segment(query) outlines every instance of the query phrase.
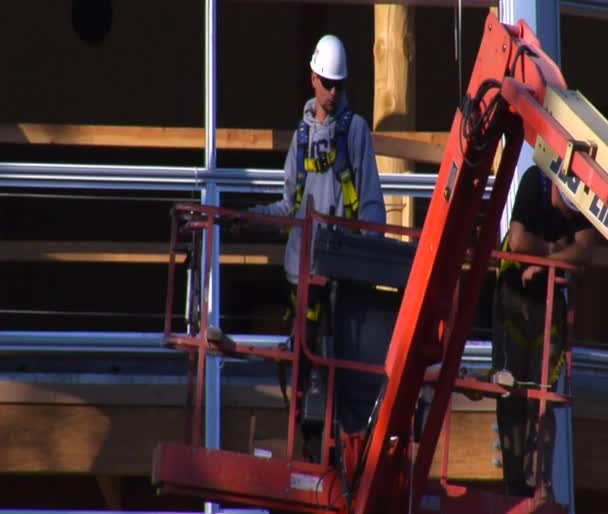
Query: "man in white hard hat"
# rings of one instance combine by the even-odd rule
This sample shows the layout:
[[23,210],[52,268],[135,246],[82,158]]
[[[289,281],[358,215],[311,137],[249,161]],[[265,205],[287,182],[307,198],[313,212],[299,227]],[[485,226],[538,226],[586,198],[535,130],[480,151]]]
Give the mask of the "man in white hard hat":
[[[547,286],[546,267],[506,260],[501,260],[494,297],[492,337],[493,341],[492,358],[494,370],[506,372],[517,382],[539,384],[541,379]],[[576,207],[537,166],[531,166],[523,175],[519,184],[510,222],[510,228],[502,247],[506,251],[552,258],[576,264],[589,263],[597,232]],[[503,471],[506,493],[515,496],[529,496],[533,494],[534,486],[539,402],[522,396],[508,395],[497,400],[497,417],[503,460]],[[566,350],[566,302],[560,287],[556,286],[554,298],[549,361],[549,385],[554,388],[559,378]],[[549,401],[544,421],[544,441],[542,493],[548,500],[553,496],[551,475],[555,422],[553,406]]]
[[[386,223],[386,212],[380,184],[370,130],[365,120],[350,110],[345,91],[345,83],[348,75],[345,49],[340,40],[332,35],[325,35],[318,41],[310,62],[312,87],[315,95],[304,105],[303,118],[293,136],[285,163],[285,184],[283,198],[275,203],[253,207],[250,211],[271,215],[304,217],[308,195],[313,197],[315,210],[323,213],[349,217],[371,222]],[[284,265],[288,281],[292,284],[297,284],[299,266],[300,230],[295,228],[290,233],[285,255]],[[351,176],[341,180],[336,169],[343,166],[350,171]],[[341,155],[339,146],[344,131],[345,154]],[[352,192],[351,183],[356,195],[356,200],[351,199]]]
[[[325,35],[318,41],[310,61],[310,78],[314,96],[305,103],[302,120],[293,136],[285,163],[285,182],[283,198],[275,203],[252,207],[251,211],[268,215],[304,217],[309,196],[313,197],[315,210],[322,213],[382,224],[386,223],[386,213],[370,131],[366,121],[349,108],[344,86],[348,75],[346,54],[343,44],[335,35]],[[290,232],[285,252],[284,265],[287,279],[294,293],[298,280],[301,230],[294,227]],[[362,430],[370,413],[366,413],[344,423],[347,433]],[[313,339],[318,321],[309,317],[309,340]],[[318,291],[310,291],[314,304],[323,293]],[[311,305],[310,312],[319,312],[318,305]]]

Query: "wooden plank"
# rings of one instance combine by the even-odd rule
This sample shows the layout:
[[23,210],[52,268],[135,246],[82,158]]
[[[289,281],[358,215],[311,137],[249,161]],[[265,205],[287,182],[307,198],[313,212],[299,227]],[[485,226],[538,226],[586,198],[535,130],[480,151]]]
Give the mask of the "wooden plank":
[[445,147],[449,136],[449,132],[410,131],[384,130],[374,133],[374,136],[380,136],[395,139],[406,142],[408,141],[432,144]]
[[[147,383],[131,383],[126,378],[124,382],[106,383],[102,381],[87,383],[53,381],[51,377],[47,382],[31,382],[12,380],[0,380],[0,404],[34,404],[59,405],[134,406],[179,407],[187,404],[187,391],[186,376],[182,382],[168,382],[151,380]],[[285,405],[279,386],[267,385],[250,385],[244,386],[226,384],[222,386],[222,404],[230,408],[259,408],[280,409]],[[290,387],[287,392],[289,397]]]
[[[0,125],[0,143],[16,143],[50,145],[103,146],[203,149],[205,144],[205,129],[199,128],[123,126],[48,125],[24,123],[17,125]],[[237,129],[217,129],[216,134],[218,149],[287,150],[292,131],[288,131]]]
[[[0,143],[9,144],[22,144],[154,148],[203,149],[205,144],[205,130],[200,128],[122,126],[53,125],[23,123],[18,125],[0,124]],[[446,132],[392,132],[373,133],[377,154],[436,163],[440,163],[447,136]],[[218,149],[273,151],[287,152],[294,131],[263,129],[236,129],[218,128],[216,132]]]
[[111,476],[144,476],[150,473],[154,446],[161,441],[183,441],[186,416],[184,408],[166,407],[108,407],[52,405],[7,405],[1,406],[3,414],[0,418],[0,438],[2,442],[0,454],[0,473],[81,473]]
[[[61,262],[118,263],[147,264],[168,264],[168,244],[162,243],[136,242],[113,242],[109,241],[91,242],[37,241],[0,241],[0,262],[42,262],[46,261]],[[222,244],[222,251],[219,264],[282,265],[284,249],[281,244]],[[183,263],[185,259],[185,254],[179,253],[177,263]]]
[[[118,405],[105,406],[50,404],[3,404],[0,422],[0,473],[76,473],[111,476],[149,476],[153,449],[159,441],[182,441],[185,434],[187,412],[181,407]],[[500,481],[502,470],[494,465],[493,459],[501,454],[494,446],[497,435],[494,430],[495,412],[467,412],[455,411],[452,416],[448,476],[453,480]],[[276,457],[284,454],[287,415],[285,409],[264,407],[224,406],[222,413],[222,438],[224,448],[236,451],[251,451],[252,446],[271,450]],[[608,421],[575,418],[573,422],[575,475],[576,486],[591,490],[606,491],[608,487],[604,475],[604,464],[608,458]],[[431,476],[438,477],[440,473],[442,437],[431,470]],[[255,424],[250,423],[253,415],[256,419]]]
[[[177,406],[186,404],[187,393],[186,376],[182,382],[155,381],[132,383],[126,377],[123,383],[118,380],[106,383],[101,380],[89,383],[68,380],[64,382],[56,381],[51,377],[46,381],[29,382],[25,380],[5,379],[0,380],[0,404],[12,403],[25,404],[101,405],[138,405]],[[272,408],[279,409],[284,406],[283,396],[278,385],[250,384],[246,386],[228,383],[222,385],[222,404],[234,408]],[[495,401],[489,398],[473,401],[459,393],[454,393],[452,400],[452,410],[456,412],[495,412]],[[288,385],[286,393],[290,396],[290,389]]]
[[[41,261],[76,262],[151,263],[155,264],[168,262],[168,243],[126,242],[83,242],[61,241],[0,241],[0,262],[37,262]],[[184,262],[185,255],[181,254],[177,257],[179,262]]]
[[[82,262],[150,264],[168,264],[168,247],[167,243],[97,241],[22,241],[6,240],[0,242],[0,262],[41,262],[45,261],[68,262]],[[284,244],[229,243],[221,246],[220,264],[279,265],[283,264]],[[608,268],[608,247],[604,245],[595,247],[592,258],[592,268],[603,269]],[[178,252],[177,263],[183,263],[186,255]]]
[[[502,468],[495,466],[493,460],[501,458],[501,451],[493,446],[499,437],[493,428],[496,421],[495,414],[491,412],[454,412],[452,416],[449,456],[448,475],[452,480],[502,480]],[[574,472],[575,486],[587,489],[608,491],[608,487],[605,477],[605,463],[608,458],[608,420],[573,418]],[[431,476],[440,477],[441,455],[444,441],[442,433],[431,469]]]
[[96,475],[96,482],[104,498],[105,503],[108,509],[117,511],[123,509],[124,493],[122,480],[120,476]]
[[565,2],[561,2],[560,9],[560,15],[567,15],[585,17],[591,18],[597,20],[608,20],[608,0],[594,0],[591,2],[575,1]]
[[[492,426],[496,423],[496,417],[494,412],[453,412],[451,418],[448,465],[448,477],[453,480],[501,480],[503,470],[492,463],[494,458],[500,457],[500,451],[494,448],[494,442],[498,437]],[[445,431],[442,431],[435,454],[431,469],[431,476],[437,478],[441,475],[442,454],[445,442]]]
[[[502,467],[495,465],[495,459],[501,459],[501,451],[494,446],[499,437],[494,428],[496,421],[495,411],[482,411],[474,412],[454,411],[452,415],[448,467],[448,476],[451,480],[474,481],[502,481]],[[275,456],[283,456],[285,451],[284,428],[287,419],[284,412],[271,409],[229,409],[223,413],[229,417],[224,421],[223,439],[235,451],[247,451],[249,422],[252,415],[256,418],[253,446],[271,450]],[[604,474],[604,464],[608,456],[608,421],[575,419],[573,423],[574,441],[575,482],[577,487],[584,487],[593,490],[608,490]],[[442,432],[431,469],[431,477],[440,478],[445,431]],[[239,422],[241,414],[247,419]]]
[[[149,473],[153,446],[158,441],[181,441],[185,430],[186,417],[184,409],[178,408],[63,405],[4,405],[4,415],[0,420],[0,439],[7,442],[0,452],[0,472],[76,472],[109,475],[144,475]],[[492,459],[500,453],[491,446],[496,435],[492,428],[495,418],[493,413],[460,413],[453,414],[448,475],[451,479],[468,480],[497,480],[501,478],[501,469],[493,465]],[[224,448],[236,451],[249,452],[251,446],[272,451],[274,456],[285,456],[287,416],[284,409],[240,407],[225,407],[223,411],[222,436]],[[440,475],[442,442],[440,442],[431,472],[433,478]],[[256,420],[254,434],[250,434],[252,415]],[[163,423],[156,423],[153,419],[163,419]]]
[[[186,410],[182,407],[61,405],[31,405],[6,404],[2,406],[3,414],[0,419],[0,473],[80,473],[106,477],[121,476],[150,476],[153,450],[159,442],[173,441],[183,443],[186,432],[187,422]],[[254,414],[262,431],[260,435],[264,440],[273,439],[277,453],[284,451],[287,420],[284,409],[252,408],[228,408],[223,408],[223,444],[226,449],[248,452],[250,419]]]
[[156,407],[163,406],[182,406],[186,404],[187,398],[187,387],[184,376],[184,383],[151,382],[147,383],[103,383],[103,381],[87,383],[53,381],[51,377],[47,382],[40,382],[32,383],[24,381],[10,380],[0,380],[0,404],[22,404],[71,405],[75,406],[92,405],[136,405],[141,406],[152,405]]
[[[442,161],[445,149],[445,142],[444,133],[419,133],[423,136],[427,134],[433,135],[426,140],[424,137],[418,138],[416,133],[408,133],[386,132],[374,132],[372,136],[376,153],[381,156],[385,156],[415,161],[419,161],[439,165]],[[382,165],[380,160],[379,166]]]

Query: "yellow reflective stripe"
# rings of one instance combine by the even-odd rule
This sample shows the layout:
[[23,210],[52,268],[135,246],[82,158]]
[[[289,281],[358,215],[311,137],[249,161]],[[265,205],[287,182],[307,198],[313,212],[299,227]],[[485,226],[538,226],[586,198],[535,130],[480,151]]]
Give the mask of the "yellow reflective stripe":
[[353,184],[351,171],[347,169],[340,173],[340,177],[343,193],[345,213],[345,217],[352,218],[358,212],[359,206],[359,201],[355,186]]
[[286,307],[286,308],[282,318],[283,321],[289,321],[293,316],[293,311],[291,307],[291,306]]
[[296,184],[295,193],[296,191],[295,199],[294,208],[293,206],[292,212],[296,212],[300,207],[302,203],[303,195],[303,189],[302,185],[298,184]]
[[561,371],[565,363],[566,358],[566,354],[565,350],[560,351],[560,356],[549,378],[549,385],[553,385],[558,381],[561,374]]
[[[526,338],[510,320],[506,320],[503,324],[503,327],[508,336],[518,344],[523,347],[533,348],[538,346],[542,346],[544,342],[544,333],[538,334],[535,338],[531,339]],[[559,327],[556,325],[552,325],[551,330],[551,338],[559,335],[560,331]]]
[[[531,342],[530,347],[542,346],[544,342],[544,335],[545,334],[541,333],[532,341]],[[559,327],[556,325],[552,325],[551,330],[551,337],[554,337],[560,334]]]
[[506,320],[503,324],[503,327],[508,336],[520,346],[525,348],[529,347],[530,343],[528,340],[510,320]]
[[[544,339],[544,334],[542,333],[532,340],[526,339],[510,320],[506,320],[503,325],[506,332],[517,344],[523,347],[532,348],[542,346]],[[559,358],[549,377],[548,384],[551,385],[555,384],[559,378],[565,362],[566,355],[564,350],[561,350]],[[551,330],[551,337],[559,336],[560,330],[557,325],[552,325]]]
[[307,319],[314,322],[318,322],[320,317],[320,313],[321,307],[320,302],[317,302],[315,306],[308,309],[307,312]]

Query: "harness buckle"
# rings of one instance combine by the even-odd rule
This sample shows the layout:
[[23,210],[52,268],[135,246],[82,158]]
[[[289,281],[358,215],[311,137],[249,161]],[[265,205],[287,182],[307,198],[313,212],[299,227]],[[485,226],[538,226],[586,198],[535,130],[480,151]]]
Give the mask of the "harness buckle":
[[330,166],[329,160],[328,158],[328,154],[324,153],[320,155],[319,156],[317,160],[318,164],[318,171],[322,171],[323,172],[328,170]]

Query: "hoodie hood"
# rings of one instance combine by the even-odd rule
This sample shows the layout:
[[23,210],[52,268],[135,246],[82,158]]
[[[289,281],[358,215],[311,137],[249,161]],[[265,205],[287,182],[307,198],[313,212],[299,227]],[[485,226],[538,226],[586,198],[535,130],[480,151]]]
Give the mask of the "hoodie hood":
[[345,94],[343,94],[340,99],[335,112],[327,116],[327,117],[322,123],[315,119],[316,109],[316,100],[314,97],[308,100],[305,104],[303,112],[303,120],[309,125],[320,124],[329,125],[334,122],[344,109],[348,108],[348,102]]

